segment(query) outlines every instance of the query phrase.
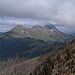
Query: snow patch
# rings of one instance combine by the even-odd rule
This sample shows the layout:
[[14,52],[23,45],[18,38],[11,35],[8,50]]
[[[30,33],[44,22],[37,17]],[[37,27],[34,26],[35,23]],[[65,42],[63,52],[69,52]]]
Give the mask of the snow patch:
[[50,30],[52,32],[55,30]]

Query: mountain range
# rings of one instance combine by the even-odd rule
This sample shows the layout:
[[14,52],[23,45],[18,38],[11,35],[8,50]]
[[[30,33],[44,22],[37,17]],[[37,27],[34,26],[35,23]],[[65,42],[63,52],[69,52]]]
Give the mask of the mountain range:
[[0,35],[4,34],[2,33],[4,32],[0,32]]
[[10,31],[3,33],[5,34],[0,35],[0,57],[4,59],[18,55],[22,57],[29,58],[33,58],[39,56],[40,56],[49,52],[51,52],[55,50],[60,46],[66,44],[70,40],[74,39],[75,35],[73,34],[74,35],[69,35],[65,34],[57,29],[54,25],[51,25],[47,24],[43,26],[35,26],[31,28],[26,28],[20,25],[18,25],[10,30]]
[[8,37],[21,38],[27,37],[39,39],[46,41],[49,41],[47,42],[51,41],[55,41],[64,42],[66,40],[67,36],[67,35],[59,31],[55,26],[51,25],[45,25],[44,27],[42,26],[35,26],[31,28],[26,28],[22,26],[19,25],[13,28],[9,31],[2,35]]
[[[16,74],[21,75],[74,75],[75,73],[75,40],[72,39],[75,39],[75,34],[68,35],[63,33],[64,32],[59,31],[54,25],[45,24],[47,25],[41,26],[35,26],[31,28],[26,28],[22,26],[18,25],[10,30],[10,31],[4,33],[0,35],[0,62],[1,60],[0,64],[2,64],[2,61],[8,60],[4,65],[3,67],[0,67],[0,75],[18,75]],[[13,59],[17,56],[22,57],[18,60],[19,59]],[[31,60],[24,60],[27,59],[26,58]],[[24,57],[24,59],[20,59],[22,58]],[[7,58],[11,58],[9,59]],[[74,41],[71,41],[72,40]],[[72,42],[69,42],[70,41]],[[70,43],[67,43],[68,42]]]

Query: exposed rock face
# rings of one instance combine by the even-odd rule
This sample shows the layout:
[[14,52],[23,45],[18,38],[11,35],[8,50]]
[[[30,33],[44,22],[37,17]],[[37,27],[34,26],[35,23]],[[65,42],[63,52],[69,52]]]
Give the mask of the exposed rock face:
[[37,66],[35,70],[31,75],[74,75],[75,73],[75,40],[74,40],[68,44],[67,45],[60,48],[59,48],[56,52],[49,56],[44,60],[43,61],[39,66]]

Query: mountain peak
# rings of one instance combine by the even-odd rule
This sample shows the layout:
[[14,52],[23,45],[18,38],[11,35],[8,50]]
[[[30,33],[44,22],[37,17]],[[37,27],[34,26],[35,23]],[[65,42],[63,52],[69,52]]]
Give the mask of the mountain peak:
[[43,26],[35,26],[32,28],[43,28]]
[[13,28],[14,29],[19,29],[24,28],[22,25],[18,25]]
[[51,29],[58,29],[52,24],[48,24],[44,25],[46,28]]

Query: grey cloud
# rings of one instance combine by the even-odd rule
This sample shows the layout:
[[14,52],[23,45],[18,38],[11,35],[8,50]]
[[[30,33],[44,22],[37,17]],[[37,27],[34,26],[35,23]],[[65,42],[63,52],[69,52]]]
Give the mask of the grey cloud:
[[28,18],[39,19],[54,20],[52,21],[56,22],[60,24],[63,24],[68,25],[75,26],[75,1],[73,0],[0,0],[0,17],[11,17],[24,18]]

